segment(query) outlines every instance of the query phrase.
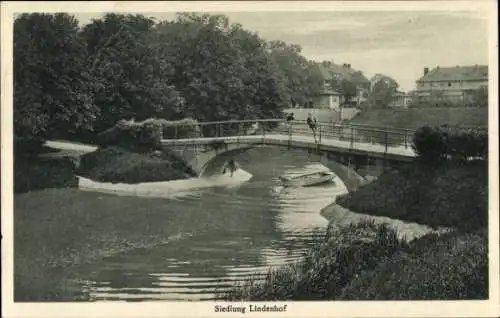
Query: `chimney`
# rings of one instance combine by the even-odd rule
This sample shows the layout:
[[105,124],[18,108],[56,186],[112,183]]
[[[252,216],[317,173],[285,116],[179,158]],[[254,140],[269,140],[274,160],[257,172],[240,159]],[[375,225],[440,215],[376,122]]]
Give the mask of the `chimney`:
[[427,68],[426,66],[424,69],[424,76],[428,74],[429,70],[428,66]]

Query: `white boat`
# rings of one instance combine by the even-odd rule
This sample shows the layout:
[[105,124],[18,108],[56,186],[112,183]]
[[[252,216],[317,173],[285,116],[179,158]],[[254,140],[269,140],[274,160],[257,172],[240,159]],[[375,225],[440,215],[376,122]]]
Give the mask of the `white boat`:
[[335,178],[335,173],[328,171],[321,171],[293,176],[281,176],[279,177],[286,186],[311,186],[320,184],[325,183],[331,181]]

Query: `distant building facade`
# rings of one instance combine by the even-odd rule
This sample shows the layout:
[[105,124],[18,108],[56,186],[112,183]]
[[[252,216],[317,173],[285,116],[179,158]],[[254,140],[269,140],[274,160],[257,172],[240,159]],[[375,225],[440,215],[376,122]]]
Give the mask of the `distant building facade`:
[[[348,64],[339,65],[331,62],[325,62],[318,65],[323,76],[324,82],[325,92],[331,92],[329,94],[333,92],[340,95],[330,95],[335,100],[334,96],[341,97],[338,101],[339,106],[347,102],[353,103],[357,105],[368,100],[371,82],[361,73],[363,72],[354,69]],[[349,101],[344,101],[342,96],[339,91],[342,80],[347,80],[356,86],[356,95]],[[329,97],[321,97],[315,101],[317,101],[331,98]]]
[[389,107],[396,108],[407,108],[412,100],[412,96],[410,93],[400,92],[402,91],[397,91],[392,95],[392,99],[389,105]]
[[325,85],[323,92],[318,96],[314,97],[313,100],[312,105],[313,103],[314,108],[326,109],[339,110],[340,108],[342,97],[341,93],[338,92],[330,88],[329,86]]
[[437,67],[431,70],[424,68],[424,74],[420,79],[416,81],[416,86],[415,97],[421,102],[434,102],[445,101],[456,104],[465,104],[472,100],[474,92],[481,88],[488,87],[488,67],[483,65],[476,65],[472,66]]

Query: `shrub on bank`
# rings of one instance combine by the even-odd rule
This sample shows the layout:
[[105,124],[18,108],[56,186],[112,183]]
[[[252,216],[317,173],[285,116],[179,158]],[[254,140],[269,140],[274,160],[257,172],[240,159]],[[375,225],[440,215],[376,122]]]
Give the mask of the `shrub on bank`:
[[416,131],[414,135],[412,147],[418,156],[427,162],[436,162],[442,160],[446,154],[446,144],[445,137],[443,133],[440,128],[436,127],[427,126],[423,126]]
[[196,137],[200,136],[200,130],[197,121],[189,118],[177,121],[170,121],[163,119],[155,119],[151,118],[140,122],[122,120],[118,121],[116,125],[99,134],[98,137],[98,144],[101,146],[117,146],[132,150],[145,151],[159,149],[161,145],[161,139],[188,138]]
[[128,183],[137,183],[144,182],[165,181],[189,178],[197,175],[181,158],[174,153],[168,150],[145,153],[135,153],[122,148],[114,147],[107,147],[82,156],[79,169],[78,174],[84,177],[101,182]]
[[200,126],[197,120],[190,118],[185,118],[185,119],[174,121],[169,121],[162,119],[153,120],[161,124],[163,137],[165,139],[174,139],[191,138],[202,137]]
[[486,159],[488,152],[488,131],[484,128],[471,128],[457,127],[445,125],[439,126],[426,126],[417,129],[414,135],[412,147],[421,159],[427,163],[432,163],[447,159],[465,161],[471,158],[479,158]]
[[30,159],[15,157],[14,168],[14,192],[19,193],[49,188],[57,188],[76,187],[78,183],[73,171],[73,163],[70,158],[47,159],[44,160],[36,158],[32,158]]

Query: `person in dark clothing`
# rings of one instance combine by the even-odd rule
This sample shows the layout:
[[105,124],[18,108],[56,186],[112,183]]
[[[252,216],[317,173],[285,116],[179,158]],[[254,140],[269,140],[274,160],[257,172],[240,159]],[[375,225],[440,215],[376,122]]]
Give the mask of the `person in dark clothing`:
[[290,115],[289,113],[286,119],[288,122],[295,120],[294,115],[294,113],[290,113]]
[[309,112],[308,116],[306,121],[309,127],[312,131],[315,142],[317,142],[316,139],[316,129],[317,121],[315,117],[313,116],[312,112]]
[[228,168],[229,170],[232,178],[234,171],[235,171],[239,168],[234,160],[235,159],[231,159],[226,165],[223,170],[223,174],[225,174],[227,170]]

